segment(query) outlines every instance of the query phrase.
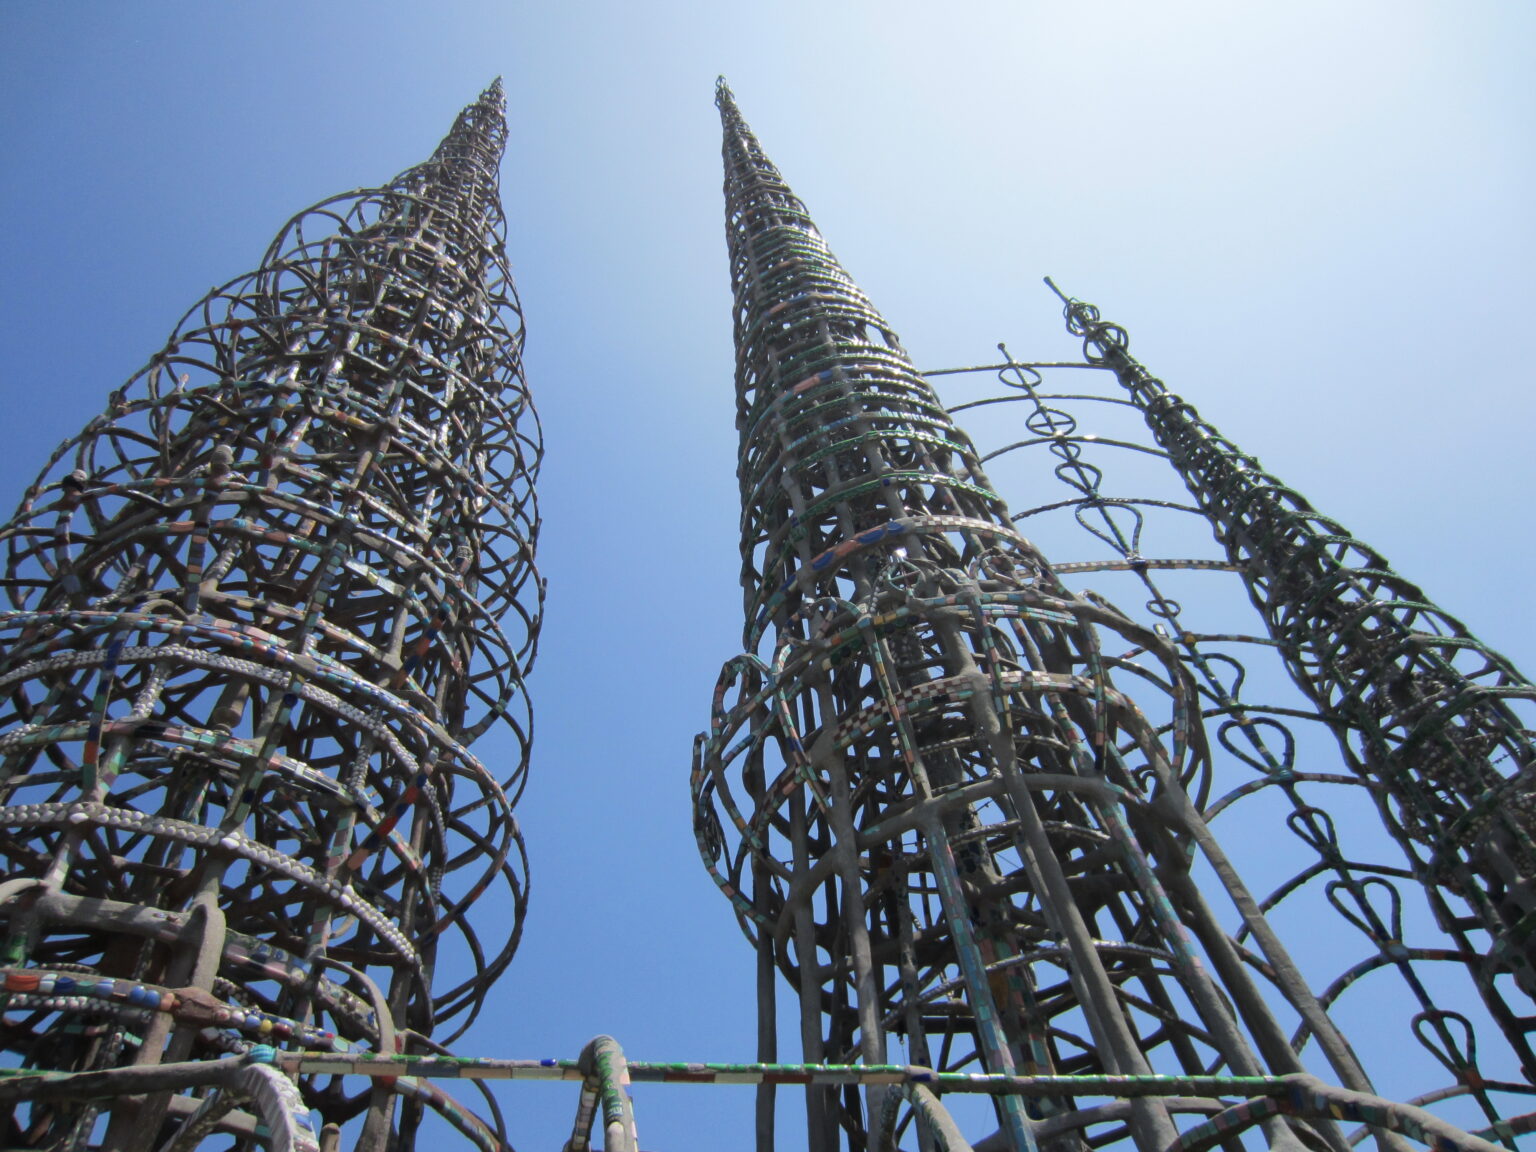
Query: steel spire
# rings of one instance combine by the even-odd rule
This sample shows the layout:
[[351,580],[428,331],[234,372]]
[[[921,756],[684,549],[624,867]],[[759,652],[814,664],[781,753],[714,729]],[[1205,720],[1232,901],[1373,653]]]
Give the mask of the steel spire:
[[[463,111],[430,159],[383,186],[331,198],[291,220],[255,271],[204,297],[150,362],[79,435],[61,445],[2,532],[10,610],[0,615],[0,846],[12,877],[3,886],[9,1059],[26,1067],[98,1074],[100,1097],[36,1104],[15,1116],[8,1144],[93,1148],[98,1117],[107,1116],[103,1149],[188,1147],[217,1132],[236,1147],[315,1147],[305,1112],[337,1125],[362,1116],[360,1149],[409,1148],[425,1107],[491,1150],[500,1134],[427,1082],[389,1081],[350,1096],[339,1077],[285,1078],[268,1065],[269,1045],[323,1051],[438,1052],[432,1033],[471,1022],[515,949],[526,895],[526,863],[512,807],[526,770],[529,725],[523,684],[537,634],[542,589],[532,563],[538,520],[533,488],[542,448],[520,363],[522,321],[505,259],[497,171],[507,137],[499,82]],[[514,734],[510,771],[500,780],[466,750],[471,740],[504,719]],[[493,897],[502,923],[482,937],[468,909]]]
[[[911,1062],[946,1072],[1184,1074],[1216,1068],[1237,1076],[1300,1073],[1300,1062],[1190,875],[1193,858],[1220,854],[1189,797],[1206,768],[1198,701],[1167,642],[1108,608],[1066,591],[1037,550],[1017,532],[966,436],[954,425],[885,322],[834,258],[804,207],[766,156],[723,82],[716,88],[724,135],[726,221],[734,305],[747,652],[726,664],[694,768],[695,823],[703,858],[759,952],[759,1060],[777,1060],[775,968],[797,993],[804,1060],[880,1064],[904,1048]],[[1220,1111],[1218,1103],[1142,1095],[1104,1110],[1078,1108],[1067,1090],[1048,1098],[997,1095],[997,1148],[1074,1147],[1123,1135],[1148,1152],[1171,1146],[1181,1111]],[[914,1116],[922,1146],[947,1140],[936,1098],[910,1088],[807,1092],[812,1149],[879,1147]],[[1167,679],[1166,715],[1149,718],[1110,682],[1100,631],[1151,652]],[[1293,990],[1342,1082],[1364,1092],[1370,1087],[1311,992]],[[1264,1121],[1271,1147],[1345,1146],[1329,1117]],[[759,1148],[772,1146],[772,1088],[759,1096]]]
[[1531,1036],[1536,1024],[1528,999],[1536,990],[1536,796],[1536,685],[1391,567],[1385,558],[1263,469],[1130,355],[1126,330],[1101,318],[1098,308],[1066,295],[1046,279],[1063,303],[1068,330],[1083,340],[1086,359],[1113,371],[1205,515],[1283,655],[1292,681],[1336,724],[1346,763],[1374,793],[1386,830],[1401,848],[1426,891],[1439,926],[1452,937],[1529,1078],[1536,1078]]

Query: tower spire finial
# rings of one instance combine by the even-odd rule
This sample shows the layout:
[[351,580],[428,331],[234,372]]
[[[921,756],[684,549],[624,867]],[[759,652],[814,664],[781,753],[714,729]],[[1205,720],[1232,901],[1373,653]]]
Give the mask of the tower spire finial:
[[460,111],[428,163],[403,174],[396,181],[396,185],[432,163],[472,163],[480,168],[479,177],[494,182],[507,142],[505,93],[499,76],[475,100]]

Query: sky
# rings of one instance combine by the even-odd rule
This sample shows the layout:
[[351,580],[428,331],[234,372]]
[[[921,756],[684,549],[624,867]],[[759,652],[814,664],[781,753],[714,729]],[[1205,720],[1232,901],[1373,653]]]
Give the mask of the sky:
[[[508,90],[510,141],[502,176],[509,249],[528,323],[527,371],[546,433],[539,560],[550,593],[533,690],[536,732],[531,784],[518,810],[531,854],[532,898],[521,950],[481,1024],[456,1047],[466,1055],[575,1056],[589,1036],[608,1031],[641,1060],[742,1060],[752,1056],[752,953],[698,860],[688,814],[690,739],[706,723],[717,670],[740,646],[732,360],[714,77],[725,73],[747,118],[848,269],[926,369],[990,361],[1000,339],[1021,359],[1073,358],[1045,274],[1129,328],[1137,356],[1222,430],[1528,671],[1536,666],[1536,627],[1529,613],[1532,370],[1522,341],[1533,307],[1536,92],[1528,62],[1536,11],[1522,4],[1389,2],[955,3],[781,0],[773,5],[420,3],[8,3],[0,4],[0,399],[0,502],[17,500],[53,445],[79,428],[143,364],[205,290],[252,268],[287,217],[333,192],[380,183],[429,154],[458,111],[498,74]],[[750,1090],[673,1087],[637,1091],[642,1145],[660,1150],[743,1144],[750,1129]],[[500,1095],[519,1149],[564,1142],[576,1100],[571,1086],[530,1085]],[[500,747],[492,734],[474,748],[494,768]]]

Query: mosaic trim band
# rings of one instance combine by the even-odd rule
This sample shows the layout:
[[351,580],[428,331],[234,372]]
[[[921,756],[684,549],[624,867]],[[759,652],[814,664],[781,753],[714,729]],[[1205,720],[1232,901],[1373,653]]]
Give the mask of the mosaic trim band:
[[[598,1112],[604,1117],[604,1146],[607,1152],[634,1152],[639,1147],[629,1086],[638,1083],[709,1085],[866,1085],[921,1092],[925,1110],[942,1135],[939,1145],[960,1152],[971,1149],[940,1101],[943,1093],[1050,1098],[1066,1093],[1115,1101],[1094,1109],[1124,1112],[1127,1101],[1150,1097],[1179,1099],[1183,1111],[1209,1114],[1211,1118],[1183,1131],[1165,1152],[1191,1152],[1233,1139],[1268,1116],[1332,1117],[1407,1137],[1437,1152],[1496,1152],[1485,1135],[1463,1133],[1421,1109],[1334,1087],[1312,1077],[1033,1075],[959,1074],[906,1065],[809,1065],[631,1062],[613,1038],[601,1035],[589,1043],[579,1059],[509,1059],[442,1057],[308,1055],[260,1049],[243,1058],[188,1066],[184,1074],[210,1084],[237,1072],[278,1068],[291,1075],[349,1075],[381,1080],[428,1077],[474,1081],[563,1081],[583,1084],[572,1137],[566,1146],[572,1152],[586,1152]],[[0,1101],[23,1092],[55,1094],[67,1086],[84,1096],[102,1090],[87,1083],[91,1073],[28,1075],[8,1070],[0,1074]],[[1032,1126],[1044,1141],[1061,1130],[1061,1124],[1044,1121]],[[293,1147],[311,1147],[301,1121],[290,1138]],[[164,1075],[172,1069],[148,1070]]]

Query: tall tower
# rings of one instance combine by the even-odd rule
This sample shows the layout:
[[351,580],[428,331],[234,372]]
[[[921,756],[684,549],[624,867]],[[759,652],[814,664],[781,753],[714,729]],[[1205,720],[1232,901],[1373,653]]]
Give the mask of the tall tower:
[[[490,1149],[500,1136],[433,1087],[404,1077],[349,1096],[339,1078],[311,1078],[297,1087],[260,1062],[263,1045],[327,1051],[434,1052],[471,1022],[515,950],[526,893],[526,862],[512,808],[526,771],[529,727],[523,680],[534,653],[542,593],[532,558],[538,523],[533,485],[543,449],[520,364],[522,320],[506,262],[497,173],[507,134],[500,81],[464,110],[430,159],[383,186],[327,199],[286,224],[255,271],[211,292],[188,313],[162,350],[80,434],[59,447],[3,532],[9,611],[0,614],[0,839],[8,1061],[28,1068],[100,1072],[61,1098],[44,1094],[12,1106],[6,1147],[181,1149],[221,1132],[238,1148],[312,1145],[302,1114],[313,1107],[330,1125],[360,1118],[359,1149],[408,1148],[427,1106]],[[466,747],[502,719],[518,741],[499,780]],[[482,938],[467,912],[490,889],[502,922]]]
[[[758,952],[759,1060],[777,1060],[777,969],[797,992],[801,1051],[808,1062],[927,1065],[936,1071],[1059,1076],[1279,1076],[1303,1071],[1271,1005],[1283,1003],[1316,1039],[1328,1079],[1367,1100],[1371,1083],[1211,836],[1190,796],[1205,791],[1209,760],[1197,693],[1170,642],[1103,603],[1069,593],[1037,550],[1018,534],[967,438],[951,421],[886,324],[832,256],[804,207],[763,153],[722,81],[726,213],[734,302],[746,653],[726,664],[694,770],[695,821],[702,855]],[[1244,1128],[1270,1148],[1349,1147],[1324,1105],[1240,1111],[1188,1080],[1089,1107],[1065,1080],[1040,1095],[996,1094],[994,1149],[1077,1148],[1123,1140],[1147,1152],[1175,1147],[1188,1113],[1212,1115],[1203,1138],[1240,1146]],[[924,1150],[945,1142],[926,1088],[808,1089],[811,1148],[878,1147],[909,1123]],[[1255,943],[1272,986],[1262,991],[1194,880],[1195,866],[1211,868]],[[1162,694],[1154,715],[1112,683],[1103,637],[1147,652]],[[1382,1147],[1398,1148],[1401,1110],[1376,1099],[1372,1130]],[[772,1146],[774,1099],[770,1088],[759,1095],[758,1147]]]
[[1095,306],[1062,295],[1068,330],[1083,339],[1085,359],[1113,371],[1213,529],[1274,639],[1293,681],[1336,725],[1347,764],[1373,793],[1386,830],[1402,849],[1438,920],[1471,971],[1490,1013],[1504,1032],[1529,1081],[1536,1082],[1531,999],[1536,987],[1536,686],[1392,568],[1384,558],[1260,467],[1131,356],[1125,329],[1103,320]]

